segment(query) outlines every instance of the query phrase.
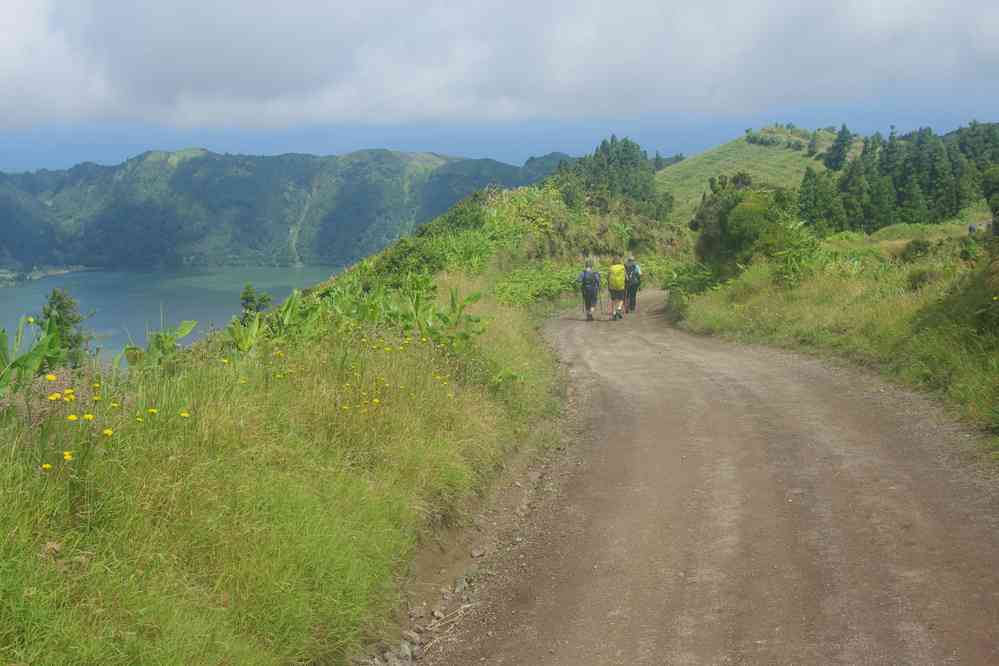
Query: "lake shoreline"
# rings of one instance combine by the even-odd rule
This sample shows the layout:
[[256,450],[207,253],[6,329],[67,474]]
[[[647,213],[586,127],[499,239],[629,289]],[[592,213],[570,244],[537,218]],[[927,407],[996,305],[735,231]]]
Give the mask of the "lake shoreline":
[[0,288],[7,287],[14,287],[28,282],[37,281],[45,278],[92,271],[102,270],[98,268],[79,265],[72,265],[70,266],[46,267],[34,269],[28,272],[20,272],[4,269],[0,269]]

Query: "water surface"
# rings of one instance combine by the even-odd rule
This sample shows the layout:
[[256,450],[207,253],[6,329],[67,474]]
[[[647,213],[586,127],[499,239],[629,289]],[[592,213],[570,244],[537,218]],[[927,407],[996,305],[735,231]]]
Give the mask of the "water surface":
[[192,319],[200,322],[195,332],[185,343],[201,337],[211,326],[222,327],[240,310],[239,295],[247,281],[258,290],[271,294],[276,304],[287,297],[294,288],[304,288],[326,279],[337,270],[332,267],[276,268],[270,267],[225,267],[192,271],[136,273],[132,272],[92,271],[50,277],[7,288],[0,287],[0,325],[12,335],[22,314],[39,314],[49,294],[53,288],[64,288],[79,302],[82,313],[91,315],[84,326],[97,336],[92,345],[102,350],[102,357],[108,358],[131,341],[144,346],[147,331],[174,325],[183,320]]

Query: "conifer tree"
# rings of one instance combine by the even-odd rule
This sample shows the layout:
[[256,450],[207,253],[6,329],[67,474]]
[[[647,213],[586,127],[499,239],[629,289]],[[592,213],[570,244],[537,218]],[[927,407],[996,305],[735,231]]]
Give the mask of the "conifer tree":
[[930,215],[927,203],[926,198],[920,185],[916,174],[912,173],[909,177],[903,196],[904,201],[900,213],[900,221],[910,224],[924,224],[930,222]]
[[897,222],[896,202],[897,196],[892,179],[888,176],[878,176],[874,181],[871,187],[871,200],[869,224],[867,230],[873,231],[893,225]]
[[865,174],[863,157],[851,160],[840,182],[840,190],[842,194],[842,202],[846,217],[847,228],[854,230],[868,230],[867,220],[871,205],[870,196],[870,188]]
[[853,136],[845,124],[843,124],[833,144],[826,153],[825,162],[826,167],[832,170],[839,170],[844,166],[852,143]]
[[811,225],[816,225],[820,218],[820,213],[817,196],[818,180],[816,173],[813,168],[809,166],[806,169],[802,182],[799,189],[799,197],[798,201],[799,211],[802,220]]

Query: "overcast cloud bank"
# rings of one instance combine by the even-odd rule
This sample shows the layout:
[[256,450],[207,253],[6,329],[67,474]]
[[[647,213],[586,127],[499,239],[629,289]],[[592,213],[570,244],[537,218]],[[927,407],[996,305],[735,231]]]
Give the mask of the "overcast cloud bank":
[[305,0],[281,4],[256,0],[101,1],[3,0],[0,27],[0,128],[15,129],[47,123],[129,121],[185,128],[283,128],[303,124],[535,121],[556,119],[625,118],[670,114],[751,115],[786,106],[858,105],[878,100],[903,108],[921,104],[930,112],[967,95],[995,109],[999,52],[999,2],[974,0],[958,3],[930,0],[826,3],[704,0],[697,2],[535,2],[417,3],[374,1],[331,8],[328,2]]

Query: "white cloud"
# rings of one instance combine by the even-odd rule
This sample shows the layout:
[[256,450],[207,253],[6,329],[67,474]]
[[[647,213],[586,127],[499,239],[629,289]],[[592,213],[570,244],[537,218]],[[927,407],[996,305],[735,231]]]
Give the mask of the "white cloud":
[[891,0],[836,3],[706,0],[696,3],[649,0],[524,2],[516,0],[465,3],[371,1],[334,7],[322,0],[277,3],[258,0],[78,0],[67,8],[54,0],[0,0],[0,127],[69,120],[130,120],[185,127],[283,127],[309,123],[516,120],[546,118],[604,118],[681,113],[734,114],[822,104],[890,103],[894,95],[922,101],[930,110],[948,102],[942,95],[997,87],[999,7],[993,1]]

